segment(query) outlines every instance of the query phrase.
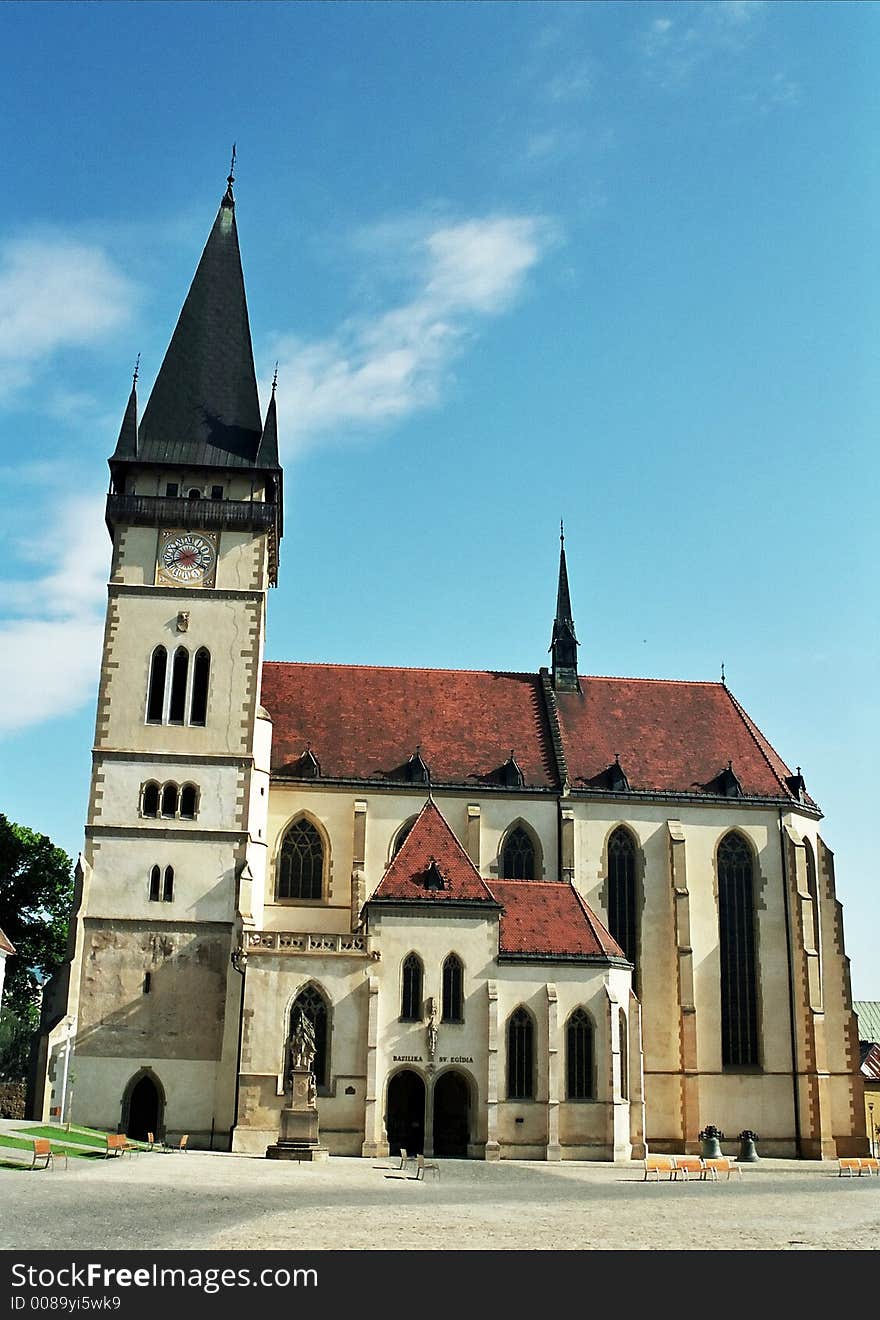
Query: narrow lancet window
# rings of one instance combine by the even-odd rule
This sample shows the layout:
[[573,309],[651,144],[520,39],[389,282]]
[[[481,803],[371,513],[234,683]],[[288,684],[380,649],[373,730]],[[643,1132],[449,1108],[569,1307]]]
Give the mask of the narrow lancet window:
[[314,1031],[315,1043],[315,1053],[312,1068],[317,1086],[322,1087],[329,1085],[329,1017],[327,1003],[318,989],[312,985],[307,985],[296,997],[292,1006],[290,1022],[290,1035],[294,1032],[299,1011],[310,1020]]
[[174,873],[172,866],[166,866],[164,876],[163,892],[162,897],[165,902],[173,901]]
[[569,1017],[566,1033],[566,1094],[568,1099],[580,1100],[593,1098],[593,1028],[591,1019],[583,1009],[578,1008]]
[[186,691],[189,665],[189,655],[185,647],[179,647],[175,653],[172,666],[171,696],[169,710],[169,722],[182,724],[184,720]]
[[154,782],[149,782],[144,786],[142,801],[142,815],[146,817],[157,817],[159,813],[159,785]]
[[635,966],[637,950],[635,843],[632,834],[621,826],[611,836],[608,843],[608,901],[609,931],[620,946],[629,961]]
[[196,814],[197,790],[193,784],[186,784],[181,788],[180,799],[180,816],[185,819],[194,819]]
[[193,670],[193,680],[190,710],[190,724],[195,725],[205,725],[206,721],[210,667],[210,655],[207,649],[201,647],[195,654]]
[[445,960],[443,965],[442,986],[442,1020],[448,1022],[463,1022],[463,964],[456,954],[450,954]]
[[620,1059],[620,1090],[622,1099],[629,1100],[629,1062],[628,1039],[628,1025],[625,1012],[622,1007],[619,1011],[619,1037]]
[[149,897],[150,901],[159,901],[160,895],[160,883],[161,879],[159,865],[152,866],[150,874],[150,880]]
[[157,646],[152,653],[148,691],[147,710],[147,721],[151,723],[161,723],[163,716],[164,698],[166,681],[167,659],[167,653],[164,646]]
[[412,952],[404,960],[402,969],[401,1020],[410,1021],[421,1021],[422,1007],[423,966],[419,957]]
[[721,993],[722,1061],[724,1066],[753,1066],[759,1063],[757,1016],[757,997],[752,856],[748,845],[739,834],[731,833],[724,838],[718,848],[718,869]]
[[176,784],[172,783],[166,783],[162,789],[161,804],[161,813],[163,817],[173,817],[176,815],[178,806],[178,789]]
[[525,1008],[519,1006],[508,1020],[507,1033],[507,1091],[508,1099],[529,1100],[534,1098],[534,1029],[531,1016]]

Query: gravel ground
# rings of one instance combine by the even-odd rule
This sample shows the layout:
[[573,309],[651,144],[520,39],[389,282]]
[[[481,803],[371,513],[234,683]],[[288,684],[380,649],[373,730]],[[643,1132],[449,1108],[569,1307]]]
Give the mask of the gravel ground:
[[641,1165],[440,1161],[441,1176],[420,1181],[393,1175],[392,1161],[333,1157],[322,1165],[301,1165],[215,1152],[190,1151],[184,1154],[146,1153],[114,1160],[78,1161],[43,1172],[0,1169],[0,1250],[288,1250],[294,1247],[345,1250],[512,1250],[573,1249],[874,1250],[880,1242],[880,1178],[838,1178],[836,1163],[763,1160],[727,1182],[644,1182]]

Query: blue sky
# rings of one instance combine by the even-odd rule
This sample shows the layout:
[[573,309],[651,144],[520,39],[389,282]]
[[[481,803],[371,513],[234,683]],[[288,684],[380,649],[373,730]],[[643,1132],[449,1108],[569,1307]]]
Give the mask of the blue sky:
[[100,506],[136,354],[145,402],[222,193],[235,140],[237,213],[262,400],[277,359],[287,502],[280,585],[270,598],[270,658],[532,670],[545,663],[555,598],[558,520],[563,516],[583,673],[716,680],[723,660],[730,687],[826,811],[823,833],[836,855],[855,998],[879,998],[873,787],[877,741],[877,243],[876,57],[880,9],[876,5],[723,3],[15,4],[0,7],[0,110],[5,204],[0,219],[0,453],[5,515],[0,526],[0,809],[77,854],[85,811],[109,542]]

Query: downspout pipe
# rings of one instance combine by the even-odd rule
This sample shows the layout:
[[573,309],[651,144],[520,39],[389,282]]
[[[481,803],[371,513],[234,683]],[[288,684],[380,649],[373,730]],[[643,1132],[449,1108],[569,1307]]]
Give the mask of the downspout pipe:
[[784,910],[789,990],[790,1036],[792,1067],[793,1103],[796,1149],[797,1157],[802,1158],[802,1140],[800,1116],[799,1085],[796,1032],[795,1026],[796,1016],[795,988],[791,920],[789,904],[789,877],[783,818],[783,809],[779,807],[778,811],[783,887],[783,906]]

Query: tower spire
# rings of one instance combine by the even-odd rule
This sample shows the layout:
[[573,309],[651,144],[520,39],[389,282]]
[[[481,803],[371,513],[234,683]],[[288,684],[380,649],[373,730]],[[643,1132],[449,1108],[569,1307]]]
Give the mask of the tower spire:
[[552,656],[552,678],[554,690],[559,691],[580,692],[577,671],[577,652],[578,644],[572,615],[564,539],[564,522],[560,521],[560,554],[556,609],[550,649]]

